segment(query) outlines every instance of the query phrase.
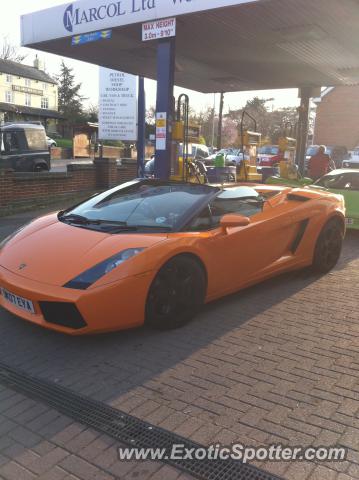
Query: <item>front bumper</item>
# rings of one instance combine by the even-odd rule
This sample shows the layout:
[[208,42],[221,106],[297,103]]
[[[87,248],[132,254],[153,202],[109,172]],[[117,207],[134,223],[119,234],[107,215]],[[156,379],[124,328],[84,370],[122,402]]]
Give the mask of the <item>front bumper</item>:
[[[0,266],[0,287],[4,288],[14,294],[32,301],[34,305],[35,313],[30,313],[14,305],[8,301],[0,293],[0,306],[17,316],[42,327],[71,335],[80,335],[126,329],[141,326],[144,322],[146,298],[153,276],[151,272],[127,278],[112,284],[86,290],[76,290],[45,284],[22,277]],[[62,302],[75,305],[87,325],[82,328],[72,328],[52,323],[46,320],[40,307],[40,302]]]

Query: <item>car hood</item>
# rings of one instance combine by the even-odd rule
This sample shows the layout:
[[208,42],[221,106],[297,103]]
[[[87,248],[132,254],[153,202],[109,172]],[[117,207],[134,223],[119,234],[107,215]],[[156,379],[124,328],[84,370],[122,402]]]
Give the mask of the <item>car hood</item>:
[[148,248],[168,238],[166,234],[125,233],[112,235],[74,226],[60,222],[55,214],[37,220],[25,227],[8,242],[0,251],[0,265],[12,272],[29,279],[52,285],[61,286],[81,273],[121,251],[131,248]]

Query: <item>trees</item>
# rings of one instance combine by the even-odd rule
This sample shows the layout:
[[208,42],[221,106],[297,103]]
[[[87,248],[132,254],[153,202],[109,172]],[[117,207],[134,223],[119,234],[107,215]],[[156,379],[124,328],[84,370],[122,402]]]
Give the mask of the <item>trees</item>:
[[[245,111],[253,117],[257,123],[257,131],[261,133],[263,138],[268,138],[273,144],[277,144],[279,138],[287,127],[287,135],[295,135],[294,131],[298,120],[298,115],[297,108],[293,107],[282,108],[277,110],[270,110],[266,104],[274,99],[267,99],[255,97],[248,101],[244,108],[236,110],[230,110],[224,118],[229,119],[237,125],[238,131],[238,137],[236,143],[240,146],[240,127],[243,111]],[[244,120],[243,125],[245,129],[254,130],[254,123],[248,116],[244,116]],[[290,127],[292,127],[292,132],[290,132]]]
[[19,48],[13,45],[9,42],[8,37],[4,36],[2,40],[2,45],[0,48],[0,59],[13,61],[16,62],[21,63],[28,56],[25,54],[21,53]]
[[56,77],[58,85],[58,100],[59,112],[64,118],[66,124],[73,124],[80,123],[84,121],[83,107],[82,103],[85,97],[81,96],[80,91],[82,84],[80,83],[75,84],[75,76],[73,73],[73,69],[66,66],[63,60],[62,60],[60,72]]
[[98,105],[91,104],[88,108],[84,111],[83,116],[85,122],[96,123],[99,121],[99,109]]
[[190,114],[190,123],[200,126],[201,130],[201,136],[204,138],[206,145],[212,145],[212,140],[215,146],[216,143],[217,135],[218,118],[215,114],[215,111],[213,107],[208,107],[208,108],[198,113],[191,111]]
[[[240,147],[240,127],[242,116],[244,110],[250,114],[257,121],[257,131],[261,133],[263,139],[267,137],[273,144],[277,143],[279,138],[284,132],[285,126],[293,125],[293,132],[289,133],[289,127],[287,134],[295,135],[294,131],[298,118],[298,113],[296,107],[288,107],[275,110],[267,107],[268,102],[272,102],[272,98],[263,98],[255,97],[246,103],[244,108],[233,110],[230,109],[223,119],[223,145],[228,146]],[[212,145],[212,135],[214,138],[214,146],[216,144],[218,117],[215,113],[212,106],[198,113],[192,112],[190,118],[190,122],[201,126],[201,134],[205,139],[207,145]],[[254,122],[246,116],[244,118],[244,129],[254,130]]]

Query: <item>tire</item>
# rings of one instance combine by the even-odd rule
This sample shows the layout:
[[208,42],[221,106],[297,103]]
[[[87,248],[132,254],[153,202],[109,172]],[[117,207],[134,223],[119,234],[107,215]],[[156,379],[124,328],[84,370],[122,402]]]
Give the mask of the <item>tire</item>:
[[171,259],[160,269],[152,283],[149,292],[146,305],[146,317],[145,324],[157,329],[173,329],[181,327],[193,319],[203,305],[206,291],[206,280],[204,271],[198,262],[187,255],[180,255]]
[[343,230],[342,226],[338,220],[332,219],[323,227],[316,244],[313,258],[312,269],[318,273],[327,273],[333,269],[339,260],[341,254],[343,239]]

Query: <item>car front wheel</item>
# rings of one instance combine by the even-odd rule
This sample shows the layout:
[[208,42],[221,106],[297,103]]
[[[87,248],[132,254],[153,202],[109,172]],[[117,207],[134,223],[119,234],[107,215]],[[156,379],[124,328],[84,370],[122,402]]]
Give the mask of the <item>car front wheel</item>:
[[180,327],[186,324],[197,314],[204,302],[206,289],[206,280],[204,271],[199,262],[187,255],[180,255],[168,261],[160,270],[156,276],[150,288],[147,300],[146,309],[146,324],[154,328],[161,329],[172,329]]

